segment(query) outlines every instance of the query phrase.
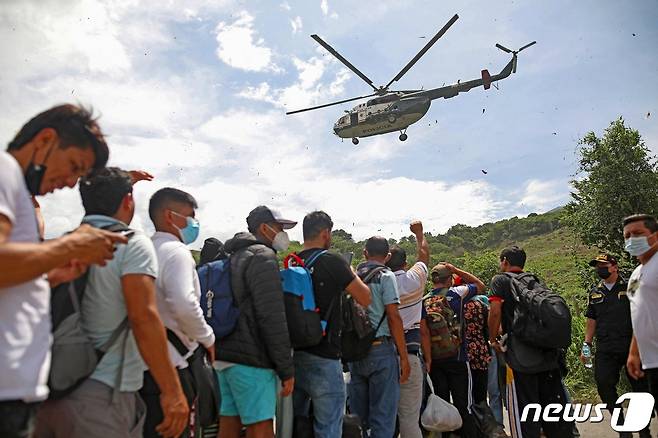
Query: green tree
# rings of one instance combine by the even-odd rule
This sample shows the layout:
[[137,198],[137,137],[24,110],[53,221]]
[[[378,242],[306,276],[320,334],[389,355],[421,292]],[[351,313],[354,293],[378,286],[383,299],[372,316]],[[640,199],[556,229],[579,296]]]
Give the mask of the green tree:
[[574,189],[571,194],[572,200],[566,207],[564,213],[565,221],[585,244],[595,246],[618,256],[628,258],[623,249],[622,221],[624,217],[636,213],[653,213],[657,211],[658,203],[658,176],[656,160],[644,143],[638,131],[625,126],[623,119],[619,118],[610,124],[601,138],[592,131],[579,141],[579,168],[571,183]]

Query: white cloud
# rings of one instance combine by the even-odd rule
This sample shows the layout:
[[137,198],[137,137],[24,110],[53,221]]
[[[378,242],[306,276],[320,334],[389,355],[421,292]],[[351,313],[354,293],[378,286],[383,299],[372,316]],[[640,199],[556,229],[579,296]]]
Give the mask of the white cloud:
[[16,80],[33,76],[38,73],[68,68],[74,63],[76,69],[86,72],[116,75],[126,72],[132,64],[125,46],[120,40],[121,29],[117,26],[106,6],[96,1],[79,1],[71,4],[65,8],[59,6],[54,2],[10,2],[2,7],[0,14],[0,38],[3,42],[0,66],[3,72],[3,80]]
[[342,68],[336,72],[331,82],[327,83],[321,81],[329,65],[335,64],[332,58],[313,57],[305,61],[293,56],[292,61],[298,73],[296,80],[292,85],[276,88],[271,87],[269,83],[263,82],[256,86],[248,86],[237,94],[238,96],[253,100],[268,102],[280,108],[285,108],[289,110],[300,109],[304,107],[324,103],[328,100],[340,95],[344,92],[344,85],[350,76],[348,71]]
[[280,71],[280,68],[276,66],[272,60],[273,54],[271,49],[266,46],[263,38],[259,38],[254,28],[254,17],[244,10],[239,12],[236,20],[232,23],[220,22],[216,29],[216,37],[218,45],[216,53],[220,60],[232,67],[248,71]]
[[290,20],[290,22],[292,29],[292,33],[295,34],[301,31],[303,26],[302,20],[300,16],[296,16],[295,18]]
[[520,200],[518,201],[517,205],[533,212],[544,212],[556,207],[564,204],[568,197],[568,183],[563,180],[541,180],[533,179],[526,182],[525,188]]
[[328,0],[321,0],[320,7],[323,14],[323,15],[327,16],[329,12]]

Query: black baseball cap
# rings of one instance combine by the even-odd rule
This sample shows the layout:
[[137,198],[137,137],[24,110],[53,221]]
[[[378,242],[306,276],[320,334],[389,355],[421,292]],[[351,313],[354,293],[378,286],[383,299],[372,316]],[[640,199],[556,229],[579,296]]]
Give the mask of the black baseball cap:
[[283,218],[278,211],[265,206],[258,206],[250,212],[246,219],[249,231],[253,232],[257,230],[260,225],[264,223],[277,223],[282,225],[283,229],[292,229],[298,222]]

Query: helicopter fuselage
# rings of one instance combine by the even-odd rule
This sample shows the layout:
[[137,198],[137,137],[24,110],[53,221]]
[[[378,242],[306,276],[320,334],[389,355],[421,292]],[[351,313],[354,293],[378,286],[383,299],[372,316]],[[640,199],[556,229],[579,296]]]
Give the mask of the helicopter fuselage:
[[365,103],[356,106],[339,119],[334,125],[334,133],[341,138],[354,138],[365,137],[397,131],[403,131],[410,125],[421,119],[428,112],[432,100],[424,96],[406,97],[397,93],[393,93],[372,99]]

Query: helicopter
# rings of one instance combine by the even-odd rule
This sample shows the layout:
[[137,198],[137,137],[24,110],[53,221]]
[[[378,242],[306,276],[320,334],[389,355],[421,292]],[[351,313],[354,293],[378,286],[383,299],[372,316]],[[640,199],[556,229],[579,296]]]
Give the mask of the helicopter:
[[432,100],[440,98],[448,99],[482,85],[485,90],[489,89],[492,83],[508,77],[513,73],[516,73],[518,53],[536,43],[536,40],[516,50],[511,50],[499,44],[494,45],[504,52],[512,54],[512,58],[499,74],[491,75],[486,69],[482,70],[480,78],[464,82],[460,80],[454,84],[426,90],[410,90],[390,91],[389,87],[403,77],[415,64],[447,31],[460,18],[456,13],[404,67],[399,73],[384,86],[376,87],[370,79],[316,34],[310,35],[314,40],[370,86],[374,93],[321,105],[287,112],[288,115],[309,111],[363,99],[372,98],[356,106],[351,110],[345,110],[346,115],[339,118],[334,125],[333,131],[339,138],[351,138],[353,144],[357,145],[360,138],[400,131],[399,140],[404,142],[408,138],[406,131],[409,126],[419,121],[429,110]]

